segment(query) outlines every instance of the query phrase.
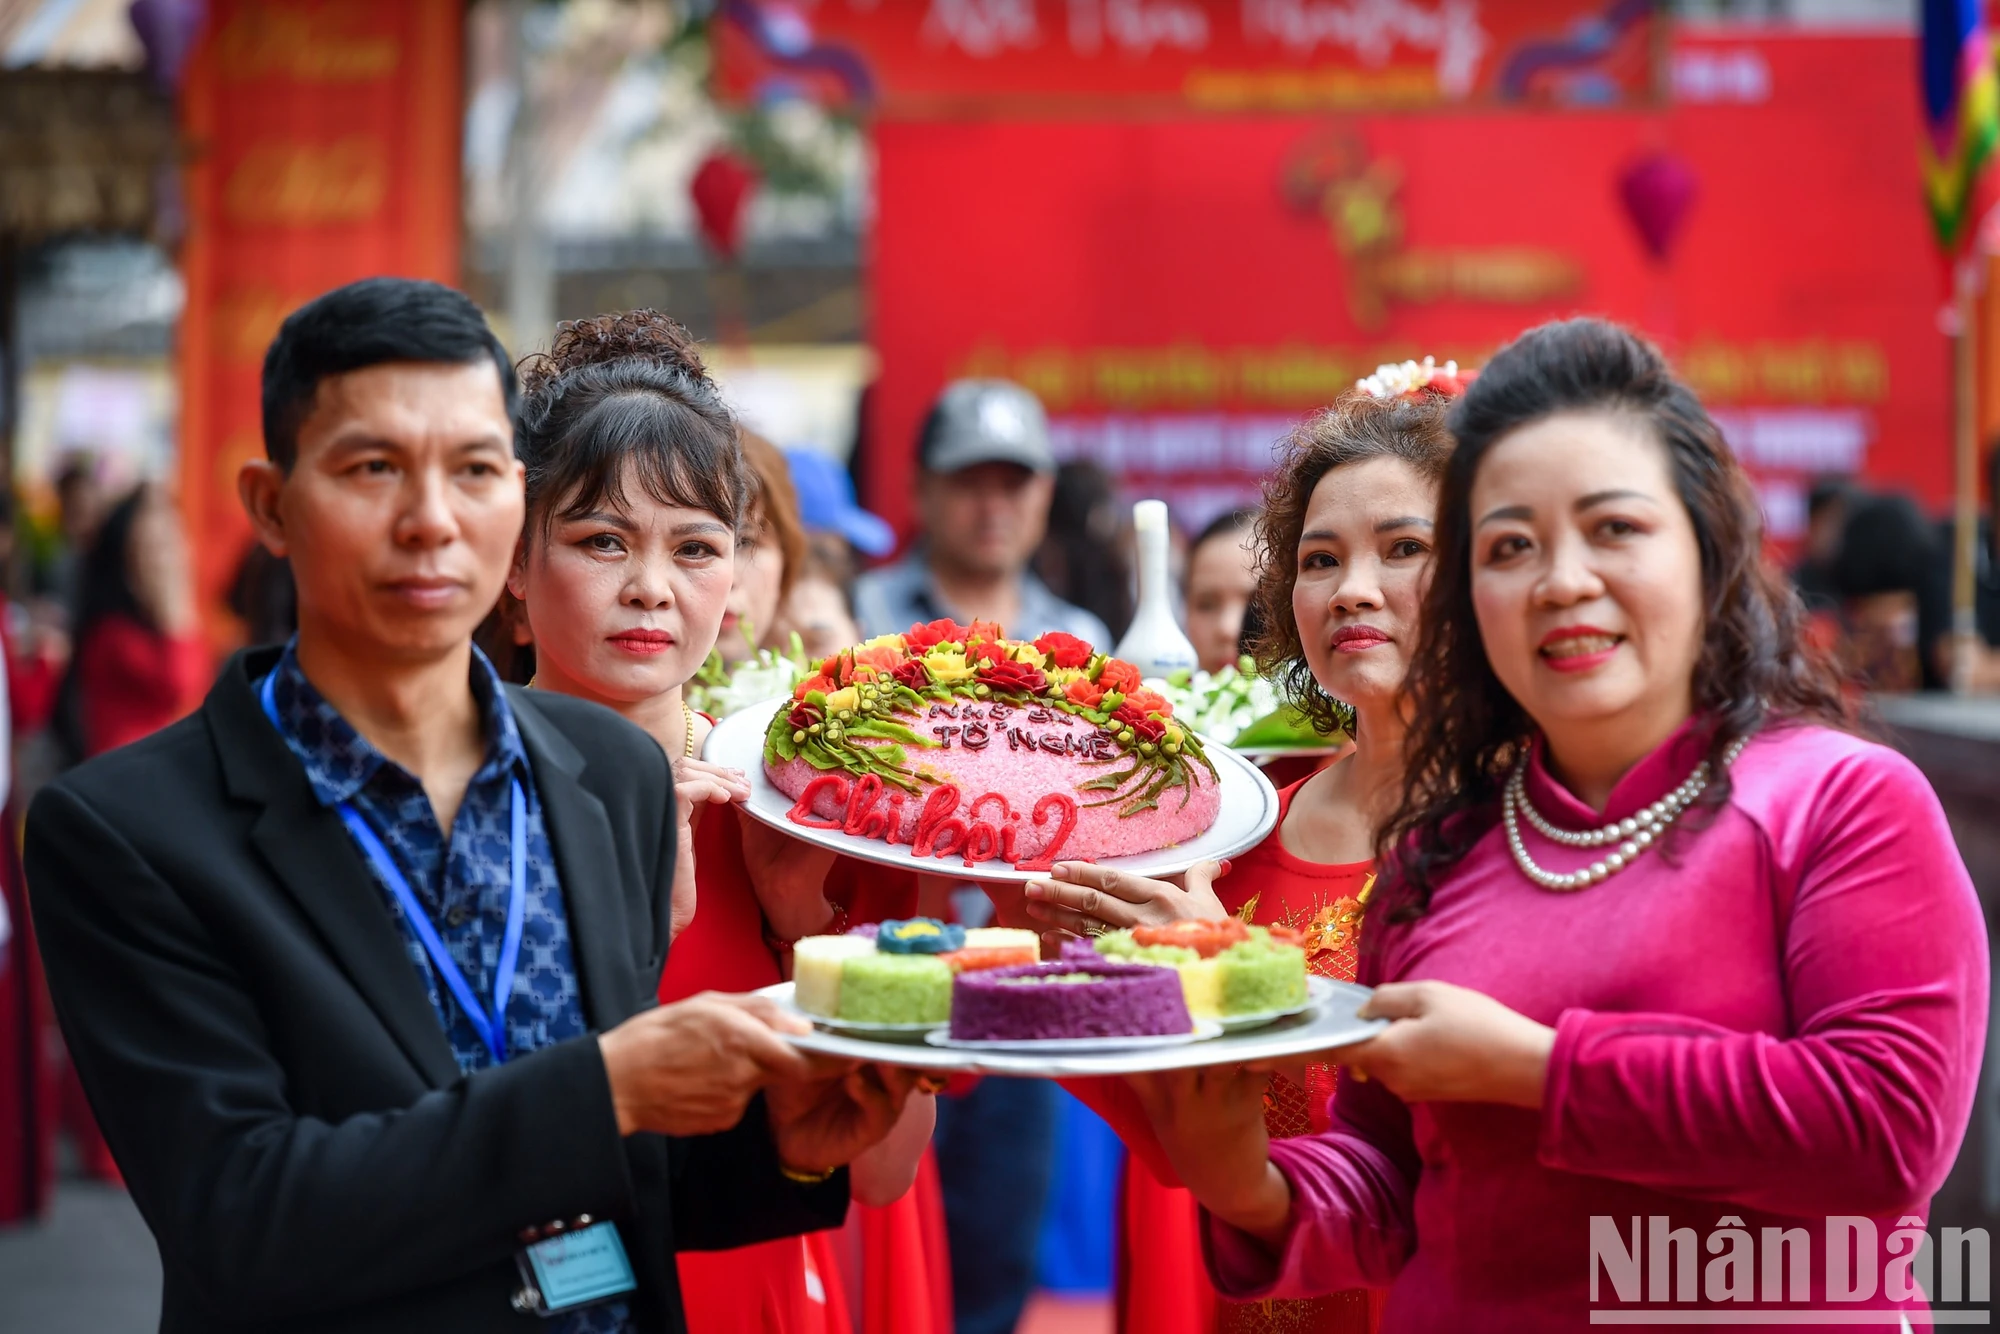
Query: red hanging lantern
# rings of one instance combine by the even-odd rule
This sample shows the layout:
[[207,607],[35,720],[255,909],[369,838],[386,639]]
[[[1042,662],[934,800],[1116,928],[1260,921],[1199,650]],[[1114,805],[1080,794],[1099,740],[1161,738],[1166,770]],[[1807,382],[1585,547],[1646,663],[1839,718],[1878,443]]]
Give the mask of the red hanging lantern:
[[691,180],[690,192],[702,234],[712,248],[725,258],[734,259],[740,249],[745,211],[758,183],[756,170],[740,157],[726,150],[717,150],[702,162]]
[[1618,190],[1625,212],[1654,261],[1665,264],[1699,192],[1699,182],[1692,168],[1683,160],[1667,152],[1651,152],[1635,160],[1619,175]]

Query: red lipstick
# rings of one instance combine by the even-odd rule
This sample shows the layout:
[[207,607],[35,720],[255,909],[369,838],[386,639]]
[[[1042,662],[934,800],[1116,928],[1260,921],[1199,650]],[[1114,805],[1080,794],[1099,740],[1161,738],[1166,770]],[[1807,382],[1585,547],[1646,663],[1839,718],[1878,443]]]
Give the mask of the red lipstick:
[[1336,653],[1359,653],[1390,642],[1390,636],[1376,627],[1365,625],[1351,625],[1338,630],[1330,637],[1330,647]]
[[676,644],[673,636],[664,631],[651,629],[635,629],[622,632],[608,637],[608,642],[625,651],[639,655],[653,655],[665,652]]
[[1538,645],[1538,657],[1552,669],[1568,673],[1577,673],[1594,669],[1609,660],[1623,641],[1624,637],[1591,625],[1571,625],[1558,627],[1547,632]]

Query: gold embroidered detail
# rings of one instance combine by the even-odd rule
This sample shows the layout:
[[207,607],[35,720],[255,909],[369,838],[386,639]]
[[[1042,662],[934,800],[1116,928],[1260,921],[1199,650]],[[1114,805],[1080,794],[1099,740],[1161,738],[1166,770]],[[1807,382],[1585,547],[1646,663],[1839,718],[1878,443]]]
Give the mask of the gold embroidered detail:
[[[1357,898],[1342,898],[1319,909],[1304,927],[1305,946],[1310,966],[1332,961],[1326,957],[1353,950],[1358,938],[1363,911],[1362,901]],[[1314,972],[1328,971],[1314,966]]]
[[1255,912],[1261,897],[1261,892],[1252,895],[1238,911],[1236,916],[1247,925],[1255,923]]

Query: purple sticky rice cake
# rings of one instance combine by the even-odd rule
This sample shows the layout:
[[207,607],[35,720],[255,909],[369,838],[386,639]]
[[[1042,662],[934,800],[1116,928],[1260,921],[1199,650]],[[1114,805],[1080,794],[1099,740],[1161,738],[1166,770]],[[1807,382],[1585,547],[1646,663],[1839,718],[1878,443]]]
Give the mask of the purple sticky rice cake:
[[950,1027],[952,1039],[970,1041],[1001,1041],[1181,1035],[1194,1029],[1176,969],[1111,962],[1099,958],[1027,965],[959,974],[954,983]]

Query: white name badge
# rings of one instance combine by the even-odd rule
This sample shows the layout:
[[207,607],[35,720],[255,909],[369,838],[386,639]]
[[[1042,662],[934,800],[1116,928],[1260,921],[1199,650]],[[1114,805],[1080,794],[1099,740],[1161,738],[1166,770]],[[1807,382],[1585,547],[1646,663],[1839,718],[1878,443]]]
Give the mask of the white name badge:
[[518,1308],[548,1317],[636,1290],[635,1275],[614,1223],[600,1222],[536,1242],[516,1254],[524,1285],[513,1301]]

